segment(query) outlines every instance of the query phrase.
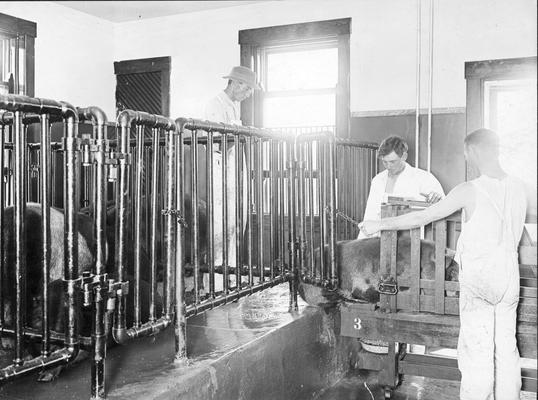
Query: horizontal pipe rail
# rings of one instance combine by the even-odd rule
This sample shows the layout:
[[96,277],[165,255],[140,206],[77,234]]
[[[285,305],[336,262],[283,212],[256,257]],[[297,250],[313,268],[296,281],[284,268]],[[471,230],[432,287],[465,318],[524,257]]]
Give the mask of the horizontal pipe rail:
[[264,281],[258,284],[228,293],[227,295],[205,300],[197,304],[186,305],[186,316],[187,318],[198,314],[219,306],[233,302],[241,298],[272,287],[285,282],[289,279],[288,275],[276,277],[272,280]]

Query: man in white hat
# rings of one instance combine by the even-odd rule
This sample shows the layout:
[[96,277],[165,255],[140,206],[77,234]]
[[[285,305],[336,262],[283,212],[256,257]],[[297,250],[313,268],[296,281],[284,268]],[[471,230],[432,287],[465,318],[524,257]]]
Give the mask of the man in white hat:
[[208,102],[205,109],[205,118],[210,121],[219,122],[230,124],[242,125],[240,118],[240,102],[246,99],[252,94],[254,89],[261,89],[256,82],[256,73],[247,67],[237,66],[232,68],[231,72],[222,78],[228,79],[228,83],[225,89],[215,97]]
[[[235,177],[235,159],[236,151],[232,142],[228,141],[228,149],[226,157],[227,165],[227,189],[226,193],[227,203],[227,214],[226,241],[223,238],[223,217],[222,208],[223,190],[221,145],[215,144],[213,150],[213,191],[214,253],[214,262],[215,266],[223,265],[223,248],[226,243],[227,253],[227,265],[236,267],[236,241],[243,232],[236,232],[235,219],[236,186]],[[256,90],[261,88],[256,81],[256,73],[247,67],[237,66],[232,68],[231,72],[222,78],[228,79],[228,83],[224,90],[208,102],[205,108],[205,118],[210,121],[238,125],[242,125],[240,117],[240,102],[248,98]],[[243,230],[245,225],[245,220],[247,207],[245,202],[242,206],[243,212]],[[243,198],[246,199],[246,183],[243,183]],[[221,290],[218,283],[214,290]],[[246,172],[245,164],[243,160],[243,171]],[[247,175],[243,172],[243,182]],[[217,283],[221,280],[217,278]]]

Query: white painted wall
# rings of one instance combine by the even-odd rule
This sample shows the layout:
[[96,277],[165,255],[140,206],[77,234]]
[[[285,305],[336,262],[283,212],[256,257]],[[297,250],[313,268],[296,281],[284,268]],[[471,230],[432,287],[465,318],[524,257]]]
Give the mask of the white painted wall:
[[[352,17],[351,54],[351,111],[385,110],[414,108],[416,99],[416,32],[417,0],[322,0],[298,1],[276,1],[119,24],[114,27],[115,49],[115,60],[172,55],[171,98],[171,115],[200,116],[205,101],[223,88],[225,83],[220,77],[239,62],[238,30],[244,29],[348,17]],[[435,0],[434,31],[433,107],[465,107],[464,61],[468,61],[536,55],[536,2],[532,0]],[[423,27],[421,89],[422,106],[427,107],[429,1],[422,0],[422,23]]]
[[[116,24],[49,2],[0,2],[0,12],[37,22],[36,59],[36,96],[67,100],[76,105],[98,105],[112,118],[114,114],[114,88],[113,61],[162,56],[172,56],[171,95],[171,115],[201,116],[204,103],[224,87],[225,81],[220,78],[239,62],[238,30],[244,29],[348,17],[352,17],[351,54],[351,111],[390,110],[415,108],[416,50],[416,28],[417,0],[288,0],[263,2],[194,13]],[[536,0],[435,0],[433,107],[465,107],[464,61],[536,55]],[[426,108],[426,93],[428,73],[428,0],[422,0],[423,24],[422,106]]]
[[115,88],[115,80],[112,62],[113,57],[113,23],[49,2],[0,2],[0,12],[37,23],[37,37],[35,43],[35,97],[65,100],[76,106],[96,105],[102,108],[110,119],[114,118],[115,106],[114,94]]

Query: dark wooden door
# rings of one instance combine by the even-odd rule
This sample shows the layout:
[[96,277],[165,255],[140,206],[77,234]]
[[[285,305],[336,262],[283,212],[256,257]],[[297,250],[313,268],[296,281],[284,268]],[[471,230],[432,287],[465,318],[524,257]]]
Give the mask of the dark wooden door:
[[117,113],[125,109],[130,109],[138,111],[143,111],[154,114],[169,116],[170,92],[170,71],[171,57],[158,57],[152,58],[120,61],[114,63],[114,70],[117,82],[116,89],[116,111]]

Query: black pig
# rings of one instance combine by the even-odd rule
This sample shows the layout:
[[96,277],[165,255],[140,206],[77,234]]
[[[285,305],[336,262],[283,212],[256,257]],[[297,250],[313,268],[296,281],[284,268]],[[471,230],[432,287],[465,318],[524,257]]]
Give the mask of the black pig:
[[[380,237],[357,240],[342,241],[337,243],[336,252],[336,261],[339,278],[340,286],[338,291],[332,292],[300,281],[299,290],[300,295],[307,303],[324,307],[334,305],[344,298],[348,298],[366,302],[375,303],[379,300],[379,294],[377,290],[381,275],[379,271],[380,253]],[[435,271],[435,253],[434,242],[422,239],[420,260],[421,270],[421,279],[434,279]],[[406,279],[410,279],[410,237],[404,236],[398,239],[397,256],[397,276]],[[451,257],[445,257],[445,280],[458,281],[458,265]],[[319,261],[319,251],[317,257]]]

